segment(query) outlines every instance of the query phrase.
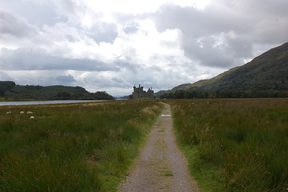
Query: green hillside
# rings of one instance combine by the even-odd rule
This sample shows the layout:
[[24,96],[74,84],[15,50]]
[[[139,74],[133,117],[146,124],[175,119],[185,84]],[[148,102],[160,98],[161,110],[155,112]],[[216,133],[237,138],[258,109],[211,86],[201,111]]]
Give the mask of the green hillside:
[[5,100],[108,100],[115,99],[110,95],[105,92],[101,91],[91,93],[79,86],[75,87],[57,85],[55,86],[43,86],[25,85],[27,86],[17,85],[11,81],[0,81],[0,97],[5,98]]
[[227,89],[240,90],[245,91],[253,89],[264,90],[288,90],[288,43],[283,44],[283,45],[270,50],[257,57],[250,62],[227,73],[222,75],[223,76],[218,79],[200,87],[206,89]]
[[[161,92],[161,97],[170,98],[181,97],[181,94],[189,98],[197,96],[201,91],[201,95],[205,97],[284,97],[288,96],[288,43],[286,43],[270,50],[257,57],[250,62],[242,66],[233,68],[213,78],[207,80],[203,80],[190,84],[184,84],[176,87],[169,91]],[[176,97],[174,93],[178,95]]]

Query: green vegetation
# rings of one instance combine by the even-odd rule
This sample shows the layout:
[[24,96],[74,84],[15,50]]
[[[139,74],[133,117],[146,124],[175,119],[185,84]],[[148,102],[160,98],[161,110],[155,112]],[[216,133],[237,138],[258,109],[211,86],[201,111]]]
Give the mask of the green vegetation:
[[288,109],[288,99],[218,99],[210,100],[198,99],[196,100],[166,100],[172,107],[172,111],[174,119],[174,124],[180,144],[186,153],[189,162],[192,175],[195,177],[203,191],[264,191],[279,192],[286,191],[288,186]]
[[244,91],[241,91],[229,89],[209,90],[196,89],[190,90],[182,90],[178,89],[180,90],[166,92],[161,94],[159,97],[161,99],[182,99],[203,98],[279,98],[288,97],[288,90],[262,90],[256,89]]
[[47,87],[39,86],[27,85],[25,86],[17,85],[13,82],[9,81],[0,81],[0,96],[6,100],[113,100],[114,98],[110,95],[103,91],[98,91],[94,93],[90,93],[83,88],[78,86],[77,87],[61,86],[60,85],[56,86],[45,86]]
[[1,97],[5,96],[5,92],[11,89],[17,85],[13,82],[11,81],[0,81],[0,97]]
[[[0,192],[39,192],[43,191],[52,192],[62,191],[69,192],[115,191],[117,186],[124,176],[132,161],[137,155],[139,147],[145,136],[149,131],[156,119],[162,109],[163,105],[155,100],[129,100],[125,101],[112,101],[100,103],[71,104],[53,105],[0,107]],[[29,119],[32,114],[35,119]],[[27,110],[34,113],[27,114]],[[20,112],[25,110],[25,114]]]

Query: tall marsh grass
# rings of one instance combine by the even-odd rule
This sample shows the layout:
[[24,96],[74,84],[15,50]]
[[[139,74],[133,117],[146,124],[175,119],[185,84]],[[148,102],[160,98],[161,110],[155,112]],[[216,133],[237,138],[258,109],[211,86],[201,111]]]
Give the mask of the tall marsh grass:
[[[22,106],[4,107],[0,107],[0,192],[58,192],[62,191],[69,192],[115,191],[117,186],[123,177],[132,161],[138,153],[138,149],[144,137],[161,111],[162,105],[154,100],[130,100],[126,101],[112,101],[100,103],[71,104],[59,105]],[[33,114],[26,114],[27,111],[32,111]],[[25,111],[25,114],[20,114],[20,111]],[[31,115],[36,118],[30,119]],[[12,113],[6,114],[7,111]]]
[[256,191],[283,192],[288,190],[288,99],[217,99],[213,100],[167,100],[172,106],[172,110],[174,118],[174,123],[179,141],[185,150],[190,162],[192,174],[198,181],[203,191],[245,191],[249,192]]

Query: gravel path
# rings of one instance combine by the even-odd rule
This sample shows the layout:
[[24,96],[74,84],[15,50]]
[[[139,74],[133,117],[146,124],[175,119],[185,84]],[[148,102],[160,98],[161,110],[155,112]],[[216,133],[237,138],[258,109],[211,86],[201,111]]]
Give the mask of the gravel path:
[[199,191],[196,183],[189,174],[188,170],[187,161],[182,153],[176,144],[175,137],[172,128],[172,122],[170,106],[165,103],[165,107],[161,115],[155,124],[149,136],[145,147],[143,148],[139,158],[136,163],[135,166],[127,177],[125,183],[119,186],[118,192],[156,192],[160,191],[171,192],[193,192]]

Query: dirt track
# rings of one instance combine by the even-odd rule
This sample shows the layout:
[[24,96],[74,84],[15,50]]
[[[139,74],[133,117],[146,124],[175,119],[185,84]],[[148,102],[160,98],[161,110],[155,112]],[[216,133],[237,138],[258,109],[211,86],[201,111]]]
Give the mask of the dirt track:
[[135,165],[135,166],[127,177],[125,182],[119,188],[118,192],[156,192],[160,191],[171,192],[188,192],[199,191],[196,183],[190,176],[188,170],[187,161],[182,153],[176,144],[175,137],[172,128],[172,120],[170,106],[165,103],[165,108],[153,128],[148,138],[147,142],[140,155]]

